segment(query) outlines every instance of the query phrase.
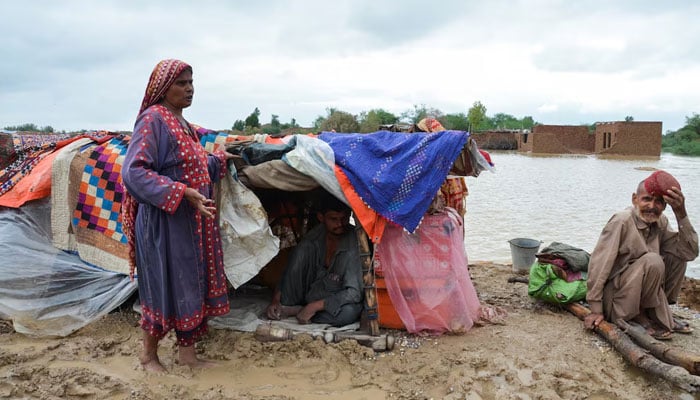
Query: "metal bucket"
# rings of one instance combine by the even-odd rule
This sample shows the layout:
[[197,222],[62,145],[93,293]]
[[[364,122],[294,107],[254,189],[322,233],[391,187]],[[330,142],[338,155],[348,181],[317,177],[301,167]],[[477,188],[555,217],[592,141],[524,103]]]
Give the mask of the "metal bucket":
[[528,274],[531,266],[535,262],[537,253],[542,242],[537,240],[526,238],[514,238],[509,241],[511,252],[513,272],[521,274]]

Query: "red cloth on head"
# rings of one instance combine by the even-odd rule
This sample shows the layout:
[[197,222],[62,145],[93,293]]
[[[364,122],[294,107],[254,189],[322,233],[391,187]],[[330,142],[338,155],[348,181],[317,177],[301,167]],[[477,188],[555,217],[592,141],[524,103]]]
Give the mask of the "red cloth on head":
[[653,196],[661,196],[665,195],[667,191],[672,187],[676,187],[679,189],[681,188],[679,182],[670,174],[662,170],[658,170],[653,173],[647,178],[644,181],[644,187],[647,192]]

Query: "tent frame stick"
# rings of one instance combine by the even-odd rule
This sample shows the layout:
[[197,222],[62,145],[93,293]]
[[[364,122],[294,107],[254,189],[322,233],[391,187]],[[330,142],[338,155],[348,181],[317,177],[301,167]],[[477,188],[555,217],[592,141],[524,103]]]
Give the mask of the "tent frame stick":
[[363,275],[365,306],[362,313],[361,322],[361,328],[373,336],[378,336],[380,333],[378,318],[377,298],[374,271],[373,258],[370,249],[368,237],[364,229],[358,227],[356,231]]

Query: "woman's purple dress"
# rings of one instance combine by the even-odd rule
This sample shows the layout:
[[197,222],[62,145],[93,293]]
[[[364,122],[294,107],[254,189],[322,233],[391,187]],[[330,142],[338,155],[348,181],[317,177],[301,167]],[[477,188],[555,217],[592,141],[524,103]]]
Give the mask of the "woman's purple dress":
[[135,225],[135,245],[139,295],[142,308],[142,328],[154,337],[161,338],[171,329],[176,329],[179,345],[190,345],[206,331],[206,317],[228,313],[229,309],[226,279],[223,266],[223,256],[217,218],[206,218],[183,197],[186,187],[193,187],[209,199],[213,198],[213,184],[228,171],[223,153],[208,154],[190,130],[183,129],[175,115],[162,105],[154,105],[139,114],[123,165],[122,178],[127,191],[139,202]]

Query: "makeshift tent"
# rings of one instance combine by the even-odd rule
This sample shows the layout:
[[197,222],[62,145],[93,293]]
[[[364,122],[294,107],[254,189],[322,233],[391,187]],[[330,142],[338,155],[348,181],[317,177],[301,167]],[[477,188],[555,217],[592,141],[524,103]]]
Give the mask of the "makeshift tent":
[[[266,135],[240,136],[200,129],[201,142],[209,151],[222,146],[239,155],[236,170],[220,184],[217,201],[223,242],[226,273],[232,287],[237,288],[260,274],[264,268],[295,244],[308,227],[309,205],[316,187],[324,189],[350,205],[360,226],[361,245],[365,247],[363,265],[365,276],[368,328],[372,334],[378,332],[370,245],[364,232],[374,244],[380,242],[387,224],[397,225],[410,232],[415,231],[438,189],[448,174],[476,176],[490,167],[466,132],[452,131],[407,134],[384,131],[367,134],[340,134],[325,132],[318,135],[298,135],[282,138],[272,138]],[[39,335],[66,335],[116,307],[134,292],[136,286],[128,277],[128,251],[122,230],[119,212],[122,192],[120,168],[129,140],[129,135],[101,132],[77,137],[38,138],[27,135],[0,133],[6,140],[10,134],[16,155],[30,147],[32,157],[18,156],[8,162],[0,177],[3,188],[0,204],[11,195],[15,200],[0,210],[0,230],[8,239],[2,241],[3,259],[0,263],[0,313],[12,318],[18,331]],[[13,190],[35,186],[23,184],[27,179],[46,184],[46,169],[37,169],[42,175],[34,175],[34,166],[51,156],[50,199],[19,195]],[[44,287],[29,291],[27,282],[40,282]],[[16,146],[33,140],[43,142],[42,146]],[[25,290],[16,290],[21,281]],[[20,302],[30,309],[19,309]],[[283,209],[294,205],[296,210]]]

